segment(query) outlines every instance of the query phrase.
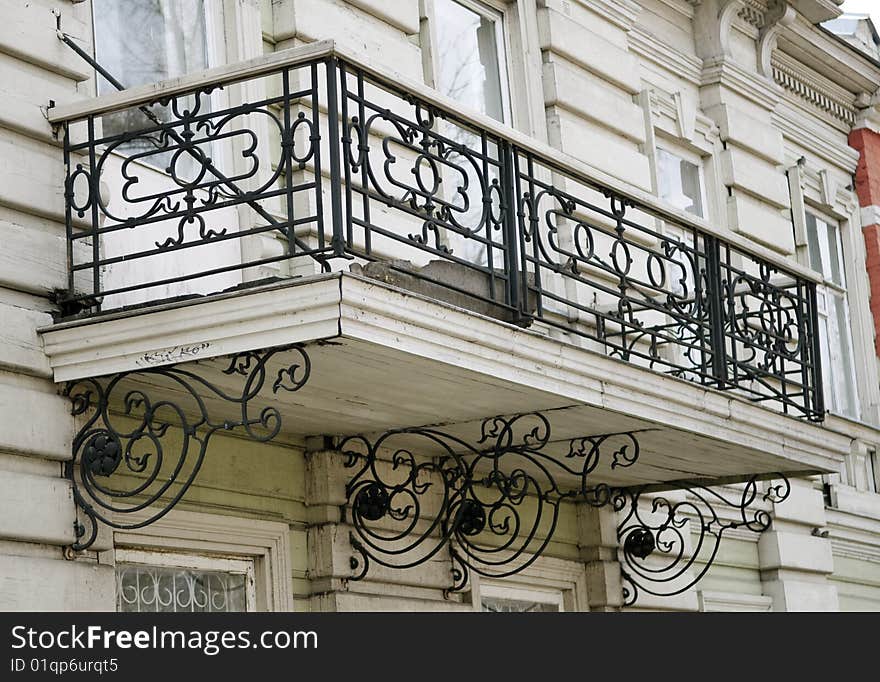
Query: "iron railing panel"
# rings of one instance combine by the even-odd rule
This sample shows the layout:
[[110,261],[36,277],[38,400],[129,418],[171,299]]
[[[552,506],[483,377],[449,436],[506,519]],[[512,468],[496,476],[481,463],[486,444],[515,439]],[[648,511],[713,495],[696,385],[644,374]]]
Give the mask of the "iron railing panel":
[[664,373],[741,395],[814,420],[823,418],[815,281],[801,271],[662,209],[654,200],[639,200],[522,141],[522,137],[446,106],[353,61],[330,53],[219,82],[207,82],[151,102],[136,101],[64,122],[69,288],[62,302],[68,314],[86,315],[183,296],[205,295],[275,277],[376,265],[458,296],[456,301],[523,326],[560,329],[581,346]]

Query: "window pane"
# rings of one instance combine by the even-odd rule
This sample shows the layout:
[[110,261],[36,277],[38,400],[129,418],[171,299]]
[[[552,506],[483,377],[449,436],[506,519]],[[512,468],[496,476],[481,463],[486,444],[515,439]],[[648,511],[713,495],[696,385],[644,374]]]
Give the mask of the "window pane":
[[558,604],[512,599],[496,598],[492,597],[488,598],[481,598],[482,607],[482,611],[487,612],[557,612],[560,610]]
[[246,574],[131,564],[118,564],[116,569],[117,575],[117,610],[125,612],[235,612],[247,610]]
[[705,217],[701,171],[699,166],[664,149],[657,149],[657,155],[659,194],[660,198],[678,208],[685,211],[701,217]]
[[811,269],[824,274],[819,239],[818,223],[817,219],[813,214],[806,213],[806,224],[808,248]]
[[[124,3],[117,0],[93,0],[95,31],[95,51],[98,62],[127,87],[150,83],[202,69],[207,68],[207,49],[205,25],[204,0],[128,0]],[[101,76],[98,85],[99,94],[116,90]]]
[[440,92],[500,121],[504,121],[504,109],[503,76],[505,66],[501,61],[501,49],[498,21],[483,15],[453,0],[435,0],[435,34],[437,38],[437,62],[439,72],[436,78],[436,87]]
[[840,286],[845,286],[841,256],[842,250],[840,240],[840,232],[837,226],[830,224],[826,224],[828,244],[828,257],[829,261],[828,266],[829,277],[832,282]]
[[856,402],[851,340],[850,336],[847,305],[845,298],[841,295],[836,295],[832,297],[834,308],[836,334],[834,339],[829,339],[829,344],[833,361],[832,372],[838,392],[838,403],[836,407],[841,414],[855,416],[856,408]]
[[[96,58],[105,69],[126,87],[156,82],[208,67],[205,10],[205,0],[132,0],[124,3],[117,0],[93,0]],[[164,170],[172,162],[173,150],[156,152],[168,146],[161,136],[144,134],[119,145],[116,150],[126,155],[133,155],[142,152],[153,152],[143,162]],[[151,119],[136,107],[101,117],[102,136],[109,137],[140,131],[155,126]],[[189,179],[195,174],[197,165],[186,153],[174,169],[180,179]],[[154,105],[149,108],[162,121],[172,120],[168,107]],[[107,80],[98,76],[98,94],[117,91]]]

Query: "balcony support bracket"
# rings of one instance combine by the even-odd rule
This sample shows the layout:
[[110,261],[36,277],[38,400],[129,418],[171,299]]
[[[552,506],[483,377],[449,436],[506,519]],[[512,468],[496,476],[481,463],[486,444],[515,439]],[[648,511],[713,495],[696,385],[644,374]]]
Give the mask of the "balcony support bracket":
[[[634,604],[640,592],[671,597],[692,587],[705,575],[715,558],[724,532],[737,528],[760,533],[771,527],[770,503],[783,502],[791,489],[783,474],[773,474],[774,481],[761,485],[758,475],[741,484],[740,499],[729,499],[724,493],[694,483],[675,483],[669,499],[654,486],[623,488],[593,482],[593,475],[600,463],[612,470],[637,464],[640,452],[639,431],[583,436],[562,443],[552,440],[550,420],[540,412],[484,419],[476,444],[433,427],[393,429],[371,439],[361,436],[345,438],[337,446],[352,473],[346,487],[345,521],[351,525],[351,581],[365,578],[372,564],[398,569],[413,568],[439,558],[451,560],[451,584],[446,593],[466,590],[471,570],[484,577],[501,578],[516,574],[534,563],[552,543],[563,503],[581,503],[596,507],[609,507],[617,513],[624,605]],[[417,458],[421,448],[432,454]]]
[[[78,517],[74,524],[76,540],[65,552],[66,557],[91,547],[98,537],[99,523],[117,529],[135,529],[151,524],[169,512],[192,486],[206,457],[213,434],[224,431],[239,432],[254,442],[270,442],[282,429],[282,415],[275,405],[258,405],[263,399],[282,391],[299,391],[309,379],[311,364],[305,349],[298,344],[257,351],[242,352],[231,356],[223,373],[236,381],[239,387],[234,392],[214,385],[204,377],[199,361],[149,367],[97,378],[81,379],[67,383],[63,392],[72,402],[72,413],[80,426],[73,442],[72,459],[66,463],[65,473],[71,484]],[[270,365],[273,358],[283,363]]]

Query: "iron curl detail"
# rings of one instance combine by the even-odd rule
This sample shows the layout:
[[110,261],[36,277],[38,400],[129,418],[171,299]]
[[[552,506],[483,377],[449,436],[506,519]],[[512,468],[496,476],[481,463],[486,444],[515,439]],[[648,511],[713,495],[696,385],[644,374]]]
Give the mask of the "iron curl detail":
[[[241,379],[240,388],[232,392],[214,385],[198,373],[199,361],[138,369],[101,378],[78,379],[67,383],[64,390],[81,425],[72,443],[73,456],[64,473],[72,483],[74,500],[83,518],[75,523],[76,539],[70,549],[81,552],[91,546],[98,536],[99,522],[116,529],[136,529],[150,524],[166,515],[187,493],[203,465],[212,435],[219,431],[241,431],[250,439],[257,442],[271,441],[282,428],[282,415],[276,406],[254,407],[261,394],[300,390],[309,380],[312,365],[305,349],[297,344],[260,351],[249,351],[232,355],[222,374]],[[217,401],[232,408],[221,419],[211,414]],[[160,395],[155,391],[160,384],[164,389]]]
[[413,568],[432,560],[445,550],[452,566],[450,592],[466,588],[471,571],[487,577],[506,577],[529,567],[544,551],[552,539],[563,502],[583,502],[597,507],[610,503],[613,490],[603,483],[593,484],[589,477],[604,457],[612,468],[632,466],[639,458],[638,432],[600,434],[553,442],[550,421],[539,412],[485,419],[475,442],[428,427],[389,430],[373,439],[358,435],[343,439],[337,449],[346,456],[345,467],[355,470],[346,485],[347,507],[350,511],[353,581],[365,577],[372,563],[391,568]]
[[633,605],[641,592],[661,597],[675,596],[688,590],[703,578],[715,560],[724,534],[736,528],[761,533],[769,529],[773,520],[768,510],[769,504],[781,503],[789,496],[791,488],[788,480],[783,474],[775,474],[775,480],[767,483],[762,491],[757,475],[744,483],[737,500],[717,490],[698,485],[682,484],[678,490],[684,494],[674,499],[662,494],[653,494],[646,488],[614,491],[613,507],[624,515],[617,528],[622,568],[624,605]]

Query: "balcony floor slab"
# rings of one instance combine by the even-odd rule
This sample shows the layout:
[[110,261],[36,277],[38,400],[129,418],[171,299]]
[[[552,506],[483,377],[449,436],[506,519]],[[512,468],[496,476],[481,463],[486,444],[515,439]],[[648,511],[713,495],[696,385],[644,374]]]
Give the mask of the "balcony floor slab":
[[[639,429],[642,454],[638,467],[596,473],[613,484],[665,483],[684,480],[740,480],[752,474],[836,472],[850,447],[850,438],[829,428],[787,416],[734,395],[658,373],[549,336],[348,273],[332,273],[197,299],[62,323],[40,330],[57,383],[197,360],[209,379],[223,385],[224,355],[297,343],[305,344],[312,362],[312,377],[302,391],[276,396],[290,435],[348,435],[439,423],[445,431],[471,441],[478,437],[480,420],[494,415],[536,411],[547,412],[562,457],[566,438]],[[136,379],[149,382],[148,374]]]

